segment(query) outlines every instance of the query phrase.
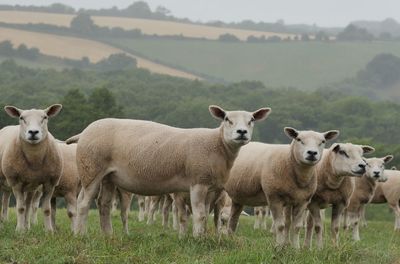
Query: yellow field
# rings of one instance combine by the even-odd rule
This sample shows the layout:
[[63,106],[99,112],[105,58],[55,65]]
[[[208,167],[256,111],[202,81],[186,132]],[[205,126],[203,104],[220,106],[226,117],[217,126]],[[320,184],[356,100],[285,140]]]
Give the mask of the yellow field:
[[[296,34],[291,34],[268,32],[215,27],[189,24],[165,21],[141,19],[114,17],[94,16],[92,18],[97,25],[111,27],[120,27],[126,29],[141,29],[143,33],[152,35],[155,34],[162,36],[163,35],[182,35],[188,37],[193,37],[211,39],[216,39],[222,34],[228,33],[233,34],[242,40],[246,40],[248,36],[252,35],[257,37],[266,36],[279,36],[283,38],[289,37],[293,38]],[[63,26],[69,26],[74,15],[31,12],[15,11],[0,11],[0,22],[21,24],[34,23],[42,23]]]
[[138,67],[145,68],[153,72],[192,79],[199,79],[199,78],[191,74],[171,68],[161,65],[125,52],[121,50],[95,41],[71,37],[61,36],[49,34],[32,32],[28,31],[5,28],[0,27],[0,42],[7,40],[11,41],[16,46],[23,44],[27,45],[30,48],[35,47],[39,49],[41,53],[48,55],[64,58],[75,59],[80,59],[83,57],[88,57],[91,62],[96,62],[107,57],[112,54],[119,53],[124,53],[137,59]]

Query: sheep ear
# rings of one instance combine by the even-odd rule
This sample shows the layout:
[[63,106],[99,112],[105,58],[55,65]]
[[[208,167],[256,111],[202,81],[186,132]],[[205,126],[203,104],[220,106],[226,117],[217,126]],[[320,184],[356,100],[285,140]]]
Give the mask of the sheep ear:
[[5,106],[4,109],[7,114],[11,117],[15,118],[19,118],[23,110],[16,108],[18,107],[12,106]]
[[210,105],[209,108],[209,110],[212,116],[217,119],[224,120],[225,116],[226,116],[226,112],[220,107],[215,105]]
[[299,134],[297,130],[293,128],[289,127],[285,127],[284,130],[285,134],[290,138],[294,139],[297,138],[298,134]]
[[337,138],[339,136],[340,132],[337,130],[332,130],[328,131],[324,133],[323,134],[325,138],[328,142],[328,140],[333,140]]
[[367,145],[363,146],[362,147],[364,154],[369,154],[374,152],[375,150],[373,147],[369,146],[365,146]]
[[266,119],[271,112],[272,111],[271,108],[262,108],[252,113],[252,115],[255,121],[260,121]]
[[332,150],[333,152],[338,153],[340,150],[340,144],[334,144]]
[[61,110],[62,109],[62,105],[60,104],[56,104],[52,105],[44,110],[48,117],[53,117],[57,115]]
[[394,157],[393,155],[388,155],[384,157],[383,160],[385,164],[386,164],[392,161]]

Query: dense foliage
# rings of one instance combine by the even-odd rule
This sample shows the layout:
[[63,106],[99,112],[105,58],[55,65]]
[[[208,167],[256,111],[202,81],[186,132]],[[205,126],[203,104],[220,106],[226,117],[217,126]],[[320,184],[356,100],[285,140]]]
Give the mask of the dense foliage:
[[[0,88],[2,92],[1,101],[2,105],[13,104],[21,108],[42,107],[55,102],[63,103],[64,109],[59,116],[51,120],[52,130],[58,138],[64,139],[79,132],[91,122],[99,118],[112,116],[152,120],[180,127],[215,127],[219,125],[210,115],[207,109],[209,104],[218,104],[227,109],[239,109],[254,110],[263,106],[270,106],[274,110],[267,121],[257,124],[254,139],[266,142],[289,142],[283,132],[283,127],[290,126],[300,129],[311,129],[318,130],[341,129],[340,141],[352,140],[379,146],[377,156],[388,152],[400,155],[398,125],[400,121],[400,104],[386,102],[374,102],[364,97],[351,97],[329,90],[317,92],[304,92],[293,89],[271,89],[258,82],[243,82],[226,85],[218,84],[213,85],[201,82],[153,74],[145,70],[137,69],[101,73],[93,71],[67,70],[60,72],[53,70],[34,70],[18,66],[10,60],[0,65]],[[0,126],[16,123],[2,113],[0,119]]]

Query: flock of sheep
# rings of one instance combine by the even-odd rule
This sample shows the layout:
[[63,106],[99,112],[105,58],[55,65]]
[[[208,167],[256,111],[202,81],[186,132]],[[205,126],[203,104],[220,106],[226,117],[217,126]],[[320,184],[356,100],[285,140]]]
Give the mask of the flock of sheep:
[[255,206],[256,221],[254,227],[266,227],[264,219],[269,207],[274,221],[270,231],[275,234],[277,247],[289,244],[296,248],[300,247],[299,231],[306,226],[304,246],[311,247],[314,230],[317,248],[323,247],[323,209],[332,206],[331,230],[333,243],[338,244],[340,219],[344,220],[344,227],[352,227],[354,240],[360,240],[358,225],[362,222],[366,203],[388,203],[396,215],[395,230],[400,229],[400,172],[396,170],[385,170],[385,165],[393,159],[392,154],[379,158],[365,158],[364,154],[373,153],[374,147],[343,143],[335,143],[329,148],[325,148],[326,143],[337,138],[340,131],[334,130],[325,132],[301,131],[288,127],[283,132],[292,140],[291,144],[268,144],[250,141],[255,122],[266,119],[271,112],[271,108],[262,108],[254,112],[238,111],[226,111],[217,106],[210,106],[209,110],[212,116],[221,121],[221,125],[214,129],[197,128],[191,129],[181,129],[149,121],[122,119],[103,119],[93,122],[79,134],[63,142],[56,140],[48,131],[48,119],[58,114],[63,106],[56,104],[42,110],[22,110],[12,106],[5,106],[6,114],[19,119],[19,125],[3,127],[0,131],[0,186],[2,194],[1,221],[7,220],[9,200],[12,192],[16,198],[17,232],[29,229],[31,223],[37,223],[37,209],[41,200],[45,230],[52,232],[55,227],[56,197],[64,197],[67,205],[67,213],[71,220],[71,227],[75,234],[85,234],[87,227],[87,219],[91,202],[95,199],[99,210],[101,230],[108,235],[112,233],[111,212],[116,195],[119,199],[124,230],[128,232],[128,215],[133,193],[138,195],[139,220],[143,220],[147,208],[148,224],[152,223],[158,202],[163,201],[163,226],[168,227],[168,214],[172,208],[175,229],[179,229],[179,236],[186,235],[188,218],[192,213],[193,225],[193,235],[197,237],[206,234],[208,214],[213,211],[216,230],[222,233],[234,233],[244,206]]

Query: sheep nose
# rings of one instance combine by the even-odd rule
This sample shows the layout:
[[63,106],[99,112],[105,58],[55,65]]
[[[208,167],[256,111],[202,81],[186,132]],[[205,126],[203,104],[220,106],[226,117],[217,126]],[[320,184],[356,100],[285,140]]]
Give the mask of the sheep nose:
[[380,173],[379,171],[375,171],[373,172],[375,177],[378,177]]
[[311,156],[315,156],[319,153],[316,151],[309,151],[311,150],[307,151],[307,155],[308,154]]
[[236,131],[237,133],[241,135],[245,135],[247,132],[247,130],[244,130],[240,129]]
[[37,130],[29,130],[28,133],[32,136],[34,136],[40,132]]
[[366,170],[365,169],[366,165],[364,164],[359,164],[358,166],[362,169]]

